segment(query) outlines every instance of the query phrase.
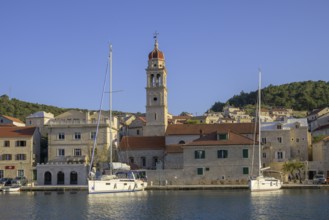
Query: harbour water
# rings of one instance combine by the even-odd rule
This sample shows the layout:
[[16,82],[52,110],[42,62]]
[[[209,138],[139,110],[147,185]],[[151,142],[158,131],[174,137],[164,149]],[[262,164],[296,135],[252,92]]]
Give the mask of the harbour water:
[[49,220],[54,219],[168,219],[223,219],[227,220],[234,219],[255,219],[259,220],[284,219],[329,219],[329,190],[325,189],[285,189],[280,191],[270,192],[254,192],[252,193],[247,190],[188,190],[166,191],[148,191],[133,193],[109,194],[103,194],[89,195],[86,191],[72,192],[34,192],[0,193],[0,219],[45,219]]

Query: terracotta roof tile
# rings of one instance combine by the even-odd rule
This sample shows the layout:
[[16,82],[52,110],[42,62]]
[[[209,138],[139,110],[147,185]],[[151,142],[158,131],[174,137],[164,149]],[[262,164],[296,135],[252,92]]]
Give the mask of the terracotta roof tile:
[[178,124],[168,125],[166,133],[166,135],[197,135],[201,133],[201,132],[204,134],[208,134],[214,132],[222,132],[229,131],[231,130],[241,134],[253,134],[254,132],[254,128],[255,124],[253,123],[223,123],[219,124]]
[[145,136],[140,137],[132,136],[134,137],[129,137],[125,136],[121,141],[119,146],[120,150],[164,150],[165,146],[165,138],[164,136],[144,137]]
[[20,120],[16,118],[10,116],[2,115],[4,118],[8,118],[7,119],[12,121],[15,122],[24,124],[25,123]]
[[0,138],[5,138],[22,137],[29,137],[33,136],[34,133],[36,129],[36,127],[17,127],[1,126],[0,129]]
[[183,149],[181,144],[173,144],[171,145],[166,145],[165,150],[166,153],[183,153]]
[[[213,133],[205,135],[202,137],[198,139],[184,145],[182,146],[200,146],[219,145],[253,145],[255,141],[244,136],[233,132],[229,132],[228,135],[228,139],[224,140],[218,140],[217,137],[217,133],[213,132]],[[257,141],[256,145],[258,143]]]

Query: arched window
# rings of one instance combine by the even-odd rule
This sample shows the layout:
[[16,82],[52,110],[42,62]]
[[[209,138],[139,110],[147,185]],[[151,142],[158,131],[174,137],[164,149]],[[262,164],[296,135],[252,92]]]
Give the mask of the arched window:
[[185,141],[181,140],[180,142],[179,140],[179,144],[185,144]]
[[158,86],[162,85],[161,79],[161,75],[159,74],[157,74],[156,79],[156,86]]
[[50,172],[48,170],[46,173],[45,171],[44,178],[44,185],[51,185],[52,183],[52,176]]
[[64,185],[64,173],[60,171],[57,173],[57,185]]
[[155,78],[153,74],[152,73],[150,77],[152,78],[150,78],[151,86],[152,87],[156,86],[155,85]]
[[158,157],[154,156],[153,158],[152,165],[155,169],[158,162]]
[[78,176],[77,172],[73,171],[70,173],[70,184],[73,185],[77,185],[78,181]]

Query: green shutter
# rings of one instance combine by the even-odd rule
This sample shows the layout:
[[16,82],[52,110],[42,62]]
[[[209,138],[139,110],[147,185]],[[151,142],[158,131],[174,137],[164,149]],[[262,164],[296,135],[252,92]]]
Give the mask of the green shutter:
[[248,149],[243,149],[243,158],[248,158]]
[[197,175],[203,175],[203,168],[197,168]]

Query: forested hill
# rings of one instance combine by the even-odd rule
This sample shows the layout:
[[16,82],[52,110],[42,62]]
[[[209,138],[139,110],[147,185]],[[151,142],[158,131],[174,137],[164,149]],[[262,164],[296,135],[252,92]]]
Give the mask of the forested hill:
[[[324,107],[329,106],[329,82],[321,81],[305,81],[303,82],[297,82],[276,86],[270,85],[262,89],[262,104],[267,106],[271,106],[289,108],[300,111],[305,110],[309,111],[315,109]],[[212,111],[222,111],[222,107],[226,104],[229,104],[233,106],[242,108],[247,105],[254,105],[257,99],[257,91],[246,93],[242,91],[239,95],[235,95],[231,98],[225,103],[220,102],[216,102],[211,108]]]
[[[30,115],[39,111],[49,112],[50,113],[54,114],[54,116],[56,116],[70,110],[88,111],[87,109],[71,108],[61,108],[53,106],[41,104],[25,102],[14,98],[10,99],[7,95],[3,95],[1,96],[0,97],[0,115],[4,115],[9,116],[20,119],[23,122],[25,122],[26,117]],[[120,115],[124,114],[124,112],[118,111],[113,111],[113,115]],[[103,112],[107,112],[103,114],[108,114],[108,113],[109,112],[104,110],[103,111]],[[92,110],[90,111],[94,111],[96,110]]]
[[55,115],[55,116],[65,112],[66,111],[70,109],[61,108],[53,106],[46,105],[34,103],[25,102],[14,98],[10,99],[7,95],[3,95],[1,96],[0,97],[0,114],[17,118],[24,122],[26,117],[31,114],[41,111],[49,112]]

